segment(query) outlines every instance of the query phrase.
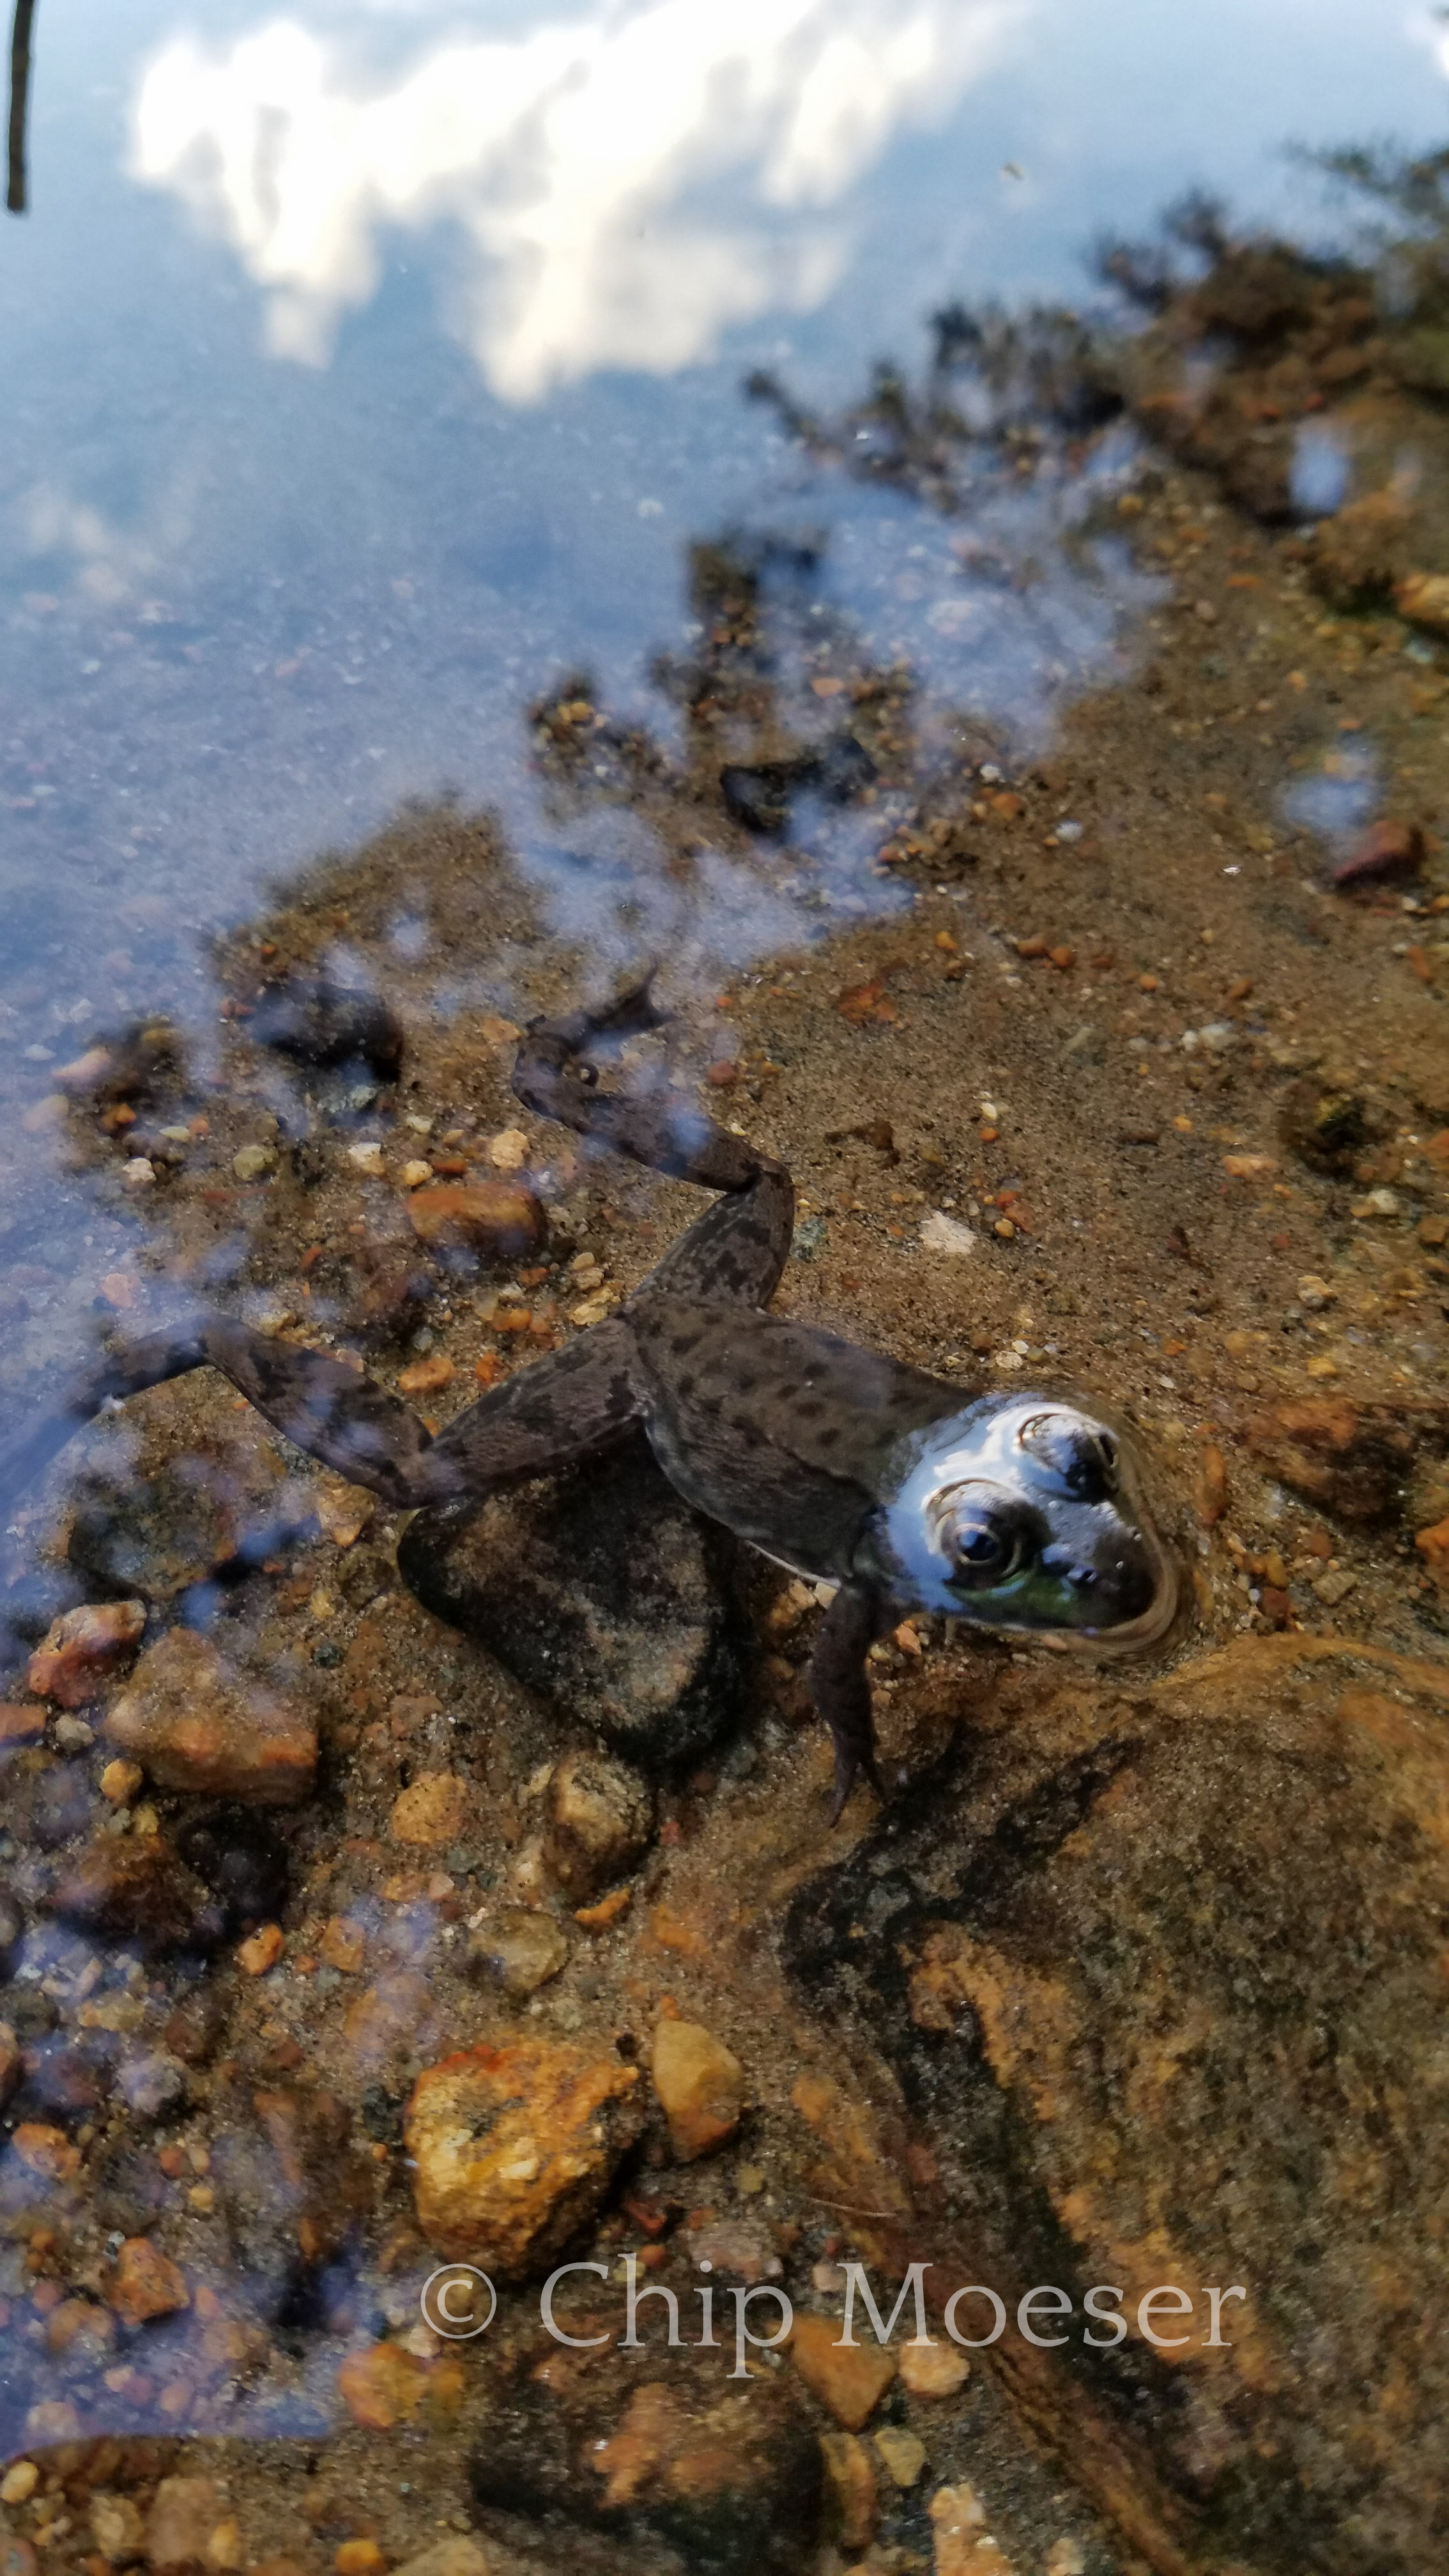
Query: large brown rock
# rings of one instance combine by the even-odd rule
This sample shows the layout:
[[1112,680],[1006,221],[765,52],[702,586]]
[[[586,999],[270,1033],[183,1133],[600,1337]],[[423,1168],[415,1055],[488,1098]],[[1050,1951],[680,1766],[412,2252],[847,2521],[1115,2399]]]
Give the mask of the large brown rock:
[[638,2071],[611,2053],[547,2039],[521,2039],[499,2046],[479,2045],[447,2058],[419,2075],[407,2107],[405,2136],[412,2161],[418,2222],[430,2244],[447,2258],[470,2261],[509,2279],[542,2269],[601,2206],[616,2167],[642,2126]]
[[[858,2050],[883,2060],[916,2131],[915,2171],[934,2175],[892,2248],[933,2260],[935,2300],[960,2283],[994,2284],[1012,2319],[988,2356],[1137,2554],[1162,2572],[1411,2576],[1444,2560],[1449,2513],[1442,2430],[1449,2394],[1449,2354],[1433,2327],[1449,2296],[1449,2106],[1444,1925],[1449,1916],[1449,1670],[1333,1638],[1244,1637],[1151,1687],[1051,1685],[1035,1672],[1000,1683],[942,1763],[837,1872],[798,1900],[789,1935],[792,1963],[815,2002],[831,1997]],[[1021,2292],[1045,2282],[1068,2293],[1070,2314],[1036,2321],[1060,2349],[1032,2347],[1013,2316]],[[1084,2292],[1112,2283],[1126,2328],[1114,2346],[1085,2347]],[[1247,2294],[1222,2303],[1221,2343],[1212,2344],[1212,2289]],[[977,2300],[958,2323],[977,2336],[989,2321]]]
[[159,1788],[224,1796],[267,1805],[295,1804],[311,1794],[317,1765],[317,1729],[311,1716],[229,1671],[210,1642],[188,1628],[169,1631],[140,1658],[129,1685],[111,1709],[105,1723],[105,1740],[115,1752],[137,1760]]

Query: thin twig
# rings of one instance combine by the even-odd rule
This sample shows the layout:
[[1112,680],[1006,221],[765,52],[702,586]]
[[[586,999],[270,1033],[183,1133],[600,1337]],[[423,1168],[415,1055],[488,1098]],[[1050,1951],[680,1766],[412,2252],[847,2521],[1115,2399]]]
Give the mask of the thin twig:
[[31,54],[30,45],[34,0],[15,0],[11,47],[10,113],[9,117],[7,209],[21,215],[27,207],[26,130]]

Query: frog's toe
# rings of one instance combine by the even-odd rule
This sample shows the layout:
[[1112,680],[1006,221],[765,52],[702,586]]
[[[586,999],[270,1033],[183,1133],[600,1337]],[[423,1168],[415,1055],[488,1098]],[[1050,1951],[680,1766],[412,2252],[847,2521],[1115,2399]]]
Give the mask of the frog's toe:
[[832,1829],[838,1824],[857,1777],[863,1777],[884,1805],[887,1797],[873,1747],[862,1748],[858,1745],[843,1742],[837,1737],[834,1749],[834,1777],[829,1821]]

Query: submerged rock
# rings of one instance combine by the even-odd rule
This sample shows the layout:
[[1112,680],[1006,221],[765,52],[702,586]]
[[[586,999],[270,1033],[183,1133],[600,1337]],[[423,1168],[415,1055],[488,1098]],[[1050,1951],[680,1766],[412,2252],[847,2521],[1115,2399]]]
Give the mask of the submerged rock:
[[446,1545],[437,1544],[442,1515],[421,1514],[404,1537],[397,1561],[411,1589],[429,1610],[478,1639],[519,1679],[551,1702],[575,1727],[604,1734],[622,1751],[650,1767],[687,1760],[717,1738],[736,1715],[744,1665],[726,1577],[728,1541],[680,1503],[640,1439],[580,1471],[524,1487],[486,1505]]
[[83,1707],[97,1696],[105,1681],[131,1658],[145,1627],[145,1607],[137,1600],[78,1606],[54,1621],[42,1644],[30,1658],[27,1677],[29,1689],[71,1711]]
[[524,2001],[561,1971],[569,1957],[568,1939],[552,1916],[541,1911],[517,1908],[502,1910],[471,1932],[464,1956],[465,1971],[480,1984],[497,1987],[513,2001]]
[[[935,2180],[914,2222],[913,2251],[937,2264],[935,2305],[958,2283],[993,2283],[1011,2319],[994,2356],[1069,2470],[1152,2564],[1289,2576],[1309,2563],[1327,2576],[1410,2576],[1442,2555],[1442,2432],[1449,2364],[1423,2326],[1449,2293],[1442,2213],[1449,2184],[1449,2065],[1442,2050],[1444,1925],[1449,1904],[1449,1671],[1336,1639],[1244,1637],[1149,1688],[1051,1686],[1038,1675],[1001,1684],[941,1762],[837,1870],[798,1900],[786,1939],[795,1976],[890,2071]],[[1038,2350],[1015,2330],[1016,2301],[1038,2283],[1060,2285],[1072,2309],[1041,2327],[1065,2343]],[[1089,2326],[1084,2293],[1107,2282],[1124,2326]],[[991,2321],[977,2298],[961,2330],[985,2335]]]
[[78,1481],[67,1553],[74,1571],[103,1591],[139,1595],[142,1601],[165,1602],[211,1580],[237,1578],[279,1551],[312,1523],[317,1493],[311,1477],[289,1476],[260,1423],[244,1423],[234,1436],[190,1436],[176,1411],[148,1416],[146,1442],[139,1462],[119,1435],[114,1442],[114,1464],[103,1443]]
[[250,1017],[249,1034],[255,1042],[312,1066],[327,1067],[358,1060],[383,1079],[393,1079],[401,1064],[405,1035],[396,1014],[378,996],[297,972],[265,988]]
[[114,1752],[136,1759],[157,1786],[275,1805],[298,1803],[312,1793],[318,1755],[317,1727],[309,1715],[229,1672],[215,1648],[192,1630],[172,1629],[140,1658],[128,1687],[106,1716],[105,1739]]
[[570,2329],[607,2338],[591,2352],[570,2354],[568,2371],[547,2367],[558,2347],[524,2348],[509,2388],[491,2401],[487,2434],[472,2464],[473,2487],[481,2502],[529,2516],[562,2515],[571,2523],[614,2534],[641,2552],[651,2540],[672,2544],[695,2576],[787,2576],[812,2563],[821,2510],[822,2464],[819,2443],[788,2378],[759,2376],[735,2385],[721,2353],[669,2352],[666,2371],[637,2354],[622,2366],[613,2347],[620,2321],[595,2317]]
[[1278,1404],[1250,1422],[1246,1438],[1256,1458],[1268,1472],[1337,1518],[1356,1525],[1392,1519],[1402,1507],[1410,1477],[1423,1450],[1442,1450],[1449,1441],[1449,1406],[1434,1403],[1358,1400],[1345,1395],[1303,1398]]
[[561,2042],[529,2039],[463,2050],[419,2075],[406,2114],[406,2143],[413,2165],[418,2223],[431,2245],[447,2258],[477,2262],[488,2271],[515,2280],[542,2269],[600,2208],[618,2163],[642,2125],[638,2072],[615,2055]]

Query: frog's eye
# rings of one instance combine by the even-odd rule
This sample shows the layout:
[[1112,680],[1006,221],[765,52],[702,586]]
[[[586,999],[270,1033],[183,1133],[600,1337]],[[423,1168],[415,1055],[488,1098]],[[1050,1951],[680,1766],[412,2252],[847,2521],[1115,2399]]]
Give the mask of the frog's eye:
[[1101,1426],[1063,1412],[1046,1412],[1030,1417],[1019,1430],[1019,1446],[1054,1476],[1073,1499],[1092,1504],[1106,1500],[1115,1487],[1118,1449],[1114,1436]]
[[952,1515],[940,1533],[955,1567],[956,1579],[972,1587],[995,1587],[1019,1570],[1025,1554],[1022,1532],[993,1520],[985,1511],[968,1508]]

